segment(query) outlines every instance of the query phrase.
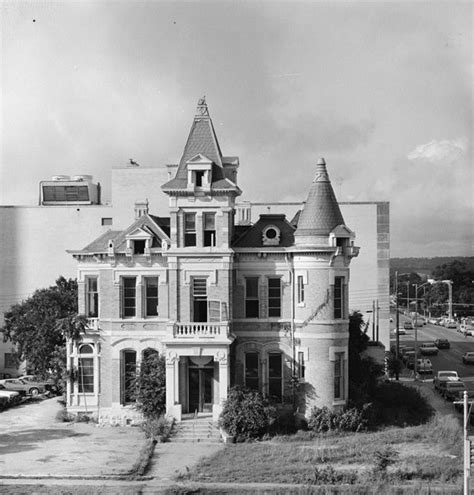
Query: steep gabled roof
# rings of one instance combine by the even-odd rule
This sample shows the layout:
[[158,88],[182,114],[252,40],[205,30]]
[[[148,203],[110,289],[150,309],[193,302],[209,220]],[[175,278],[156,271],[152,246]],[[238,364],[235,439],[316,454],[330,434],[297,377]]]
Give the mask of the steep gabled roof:
[[106,232],[77,253],[89,254],[102,253],[107,252],[109,243],[112,240],[114,244],[114,250],[117,252],[125,251],[126,247],[126,241],[127,237],[133,237],[139,235],[140,231],[153,237],[153,247],[161,247],[161,242],[163,239],[170,242],[169,235],[169,219],[157,217],[145,214],[140,217],[129,227],[125,230],[121,231],[114,231],[110,230]]
[[[239,188],[225,177],[223,165],[238,164],[238,157],[223,157],[205,99],[205,97],[199,100],[195,117],[180,161],[174,178],[169,181],[162,186],[163,191],[171,191],[187,189],[188,183],[188,163],[194,161],[206,159],[210,161],[212,165],[212,177],[211,190],[220,189],[234,189],[240,193]],[[225,184],[221,182],[226,180]]]
[[265,228],[272,226],[277,228],[279,230],[280,240],[278,244],[271,247],[291,247],[294,243],[294,234],[295,228],[286,219],[285,215],[279,214],[261,214],[259,220],[252,226],[245,226],[246,228],[242,228],[240,237],[236,237],[232,244],[232,247],[237,248],[265,247],[263,241]]
[[295,233],[295,237],[302,236],[322,236],[329,235],[334,228],[339,225],[343,225],[344,221],[330,181],[327,173],[325,160],[321,158],[317,164],[316,175],[311,186],[305,205],[297,220],[297,229]]

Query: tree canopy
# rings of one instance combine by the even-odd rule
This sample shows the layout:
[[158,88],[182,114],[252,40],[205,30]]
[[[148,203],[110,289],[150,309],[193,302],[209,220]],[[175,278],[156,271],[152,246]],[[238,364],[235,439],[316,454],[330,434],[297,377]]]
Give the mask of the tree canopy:
[[57,374],[65,367],[65,350],[66,336],[76,339],[80,339],[80,334],[84,332],[86,321],[86,317],[77,315],[77,282],[73,279],[66,279],[61,276],[56,281],[56,285],[46,288],[36,290],[31,296],[22,302],[14,305],[5,315],[5,322],[2,330],[5,340],[9,340],[16,346],[18,358],[27,362],[27,368],[41,374],[51,371]]

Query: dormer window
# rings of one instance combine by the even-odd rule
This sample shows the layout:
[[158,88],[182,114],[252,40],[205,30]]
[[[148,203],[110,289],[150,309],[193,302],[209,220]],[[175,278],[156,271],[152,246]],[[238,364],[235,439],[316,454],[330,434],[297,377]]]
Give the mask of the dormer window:
[[271,225],[266,227],[265,228],[262,232],[262,239],[263,245],[268,246],[275,246],[280,244],[280,229],[275,226]]
[[145,254],[146,240],[134,240],[133,243],[133,250],[134,254]]
[[202,187],[203,185],[204,171],[195,171],[195,186],[198,187]]

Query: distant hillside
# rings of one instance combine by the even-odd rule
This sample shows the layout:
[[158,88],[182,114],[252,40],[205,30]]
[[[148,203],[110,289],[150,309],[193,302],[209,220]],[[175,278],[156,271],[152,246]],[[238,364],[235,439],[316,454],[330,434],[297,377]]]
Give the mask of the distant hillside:
[[430,275],[433,269],[434,269],[438,266],[451,263],[457,260],[466,263],[467,267],[474,270],[474,257],[436,257],[432,258],[390,258],[390,272],[391,274],[397,271],[400,273],[409,273],[414,272],[416,273]]

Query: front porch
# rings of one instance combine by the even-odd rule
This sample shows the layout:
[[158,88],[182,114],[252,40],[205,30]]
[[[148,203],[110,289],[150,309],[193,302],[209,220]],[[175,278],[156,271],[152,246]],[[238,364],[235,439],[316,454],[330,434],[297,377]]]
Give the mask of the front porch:
[[166,413],[181,422],[185,415],[211,414],[214,421],[218,420],[223,404],[226,399],[230,381],[230,373],[228,363],[229,349],[234,339],[227,322],[173,322],[168,324],[167,339],[163,342],[166,346]]

